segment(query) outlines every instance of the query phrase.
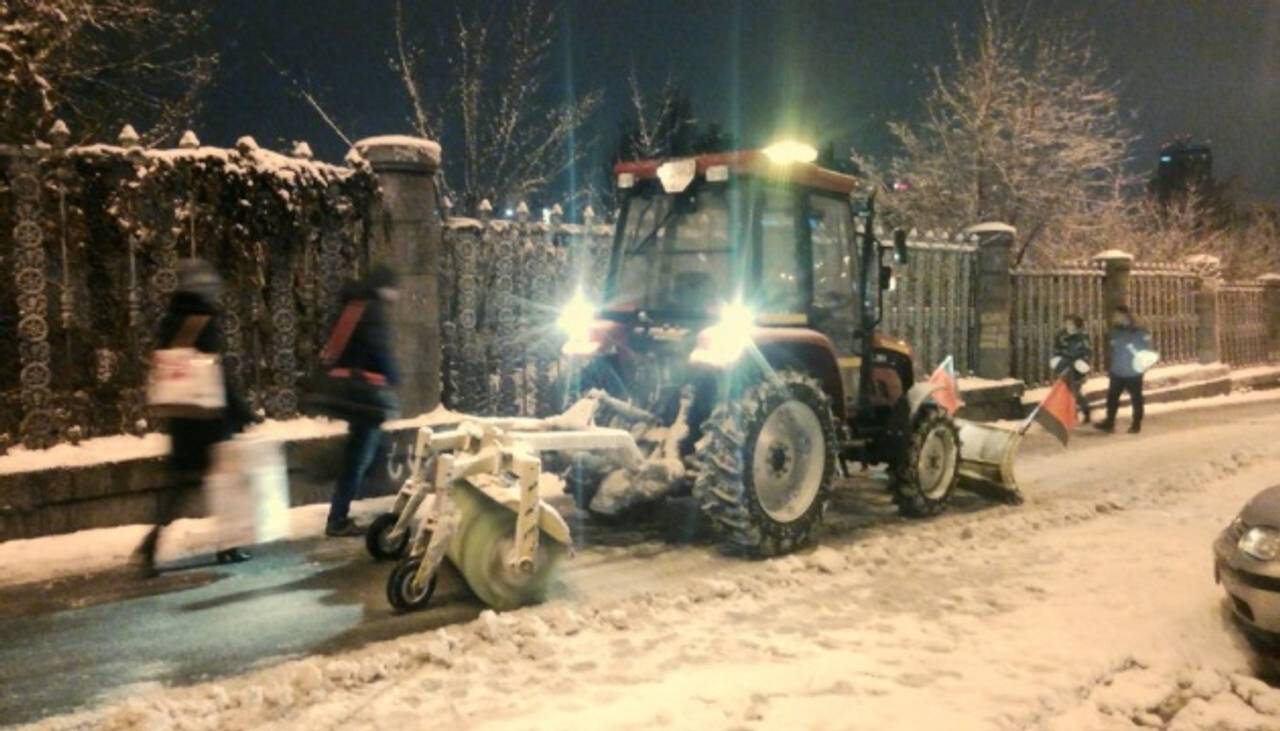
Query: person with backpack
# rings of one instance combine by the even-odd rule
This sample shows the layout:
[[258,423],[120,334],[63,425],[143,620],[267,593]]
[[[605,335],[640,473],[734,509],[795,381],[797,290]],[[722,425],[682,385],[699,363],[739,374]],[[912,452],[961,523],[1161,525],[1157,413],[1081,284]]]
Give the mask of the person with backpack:
[[321,359],[325,371],[312,401],[321,412],[348,422],[348,434],[344,449],[343,465],[332,498],[325,531],[327,537],[363,536],[364,530],[349,517],[350,505],[374,459],[382,438],[381,424],[397,414],[398,404],[394,391],[400,380],[392,346],[392,335],[387,310],[399,297],[396,272],[385,266],[376,266],[364,281],[349,287],[344,294],[342,310]]
[[[155,525],[135,552],[133,561],[143,575],[154,576],[158,573],[155,556],[161,532],[178,516],[184,496],[201,487],[213,463],[213,452],[218,444],[230,439],[253,421],[252,413],[235,382],[225,369],[221,370],[226,407],[208,413],[167,417],[164,426],[172,443],[166,464],[171,476],[171,485],[157,494]],[[159,326],[157,344],[158,349],[191,348],[200,353],[224,356],[224,342],[221,321],[221,280],[211,263],[197,259],[185,259],[178,263],[178,285]],[[251,556],[239,547],[217,551],[217,563],[234,563],[248,560]]]
[[1132,415],[1129,433],[1140,434],[1144,412],[1143,375],[1159,358],[1153,348],[1150,332],[1138,326],[1127,305],[1118,305],[1113,312],[1109,341],[1110,364],[1109,369],[1109,384],[1106,402],[1106,419],[1094,426],[1099,430],[1108,433],[1113,432],[1122,394],[1127,392],[1130,396]]
[[1090,342],[1083,318],[1077,315],[1070,315],[1064,319],[1063,326],[1055,336],[1050,364],[1055,378],[1064,377],[1073,394],[1084,423],[1089,423],[1091,419],[1091,409],[1082,392],[1083,385],[1091,369],[1092,351]]

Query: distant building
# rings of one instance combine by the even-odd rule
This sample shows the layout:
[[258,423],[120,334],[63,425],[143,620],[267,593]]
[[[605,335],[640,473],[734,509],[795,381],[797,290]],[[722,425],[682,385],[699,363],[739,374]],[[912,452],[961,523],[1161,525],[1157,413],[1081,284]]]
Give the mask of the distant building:
[[1175,197],[1193,188],[1203,189],[1211,185],[1213,180],[1212,161],[1212,152],[1208,143],[1193,143],[1188,140],[1181,140],[1164,145],[1160,151],[1156,171],[1151,183],[1152,190],[1157,198],[1163,203],[1167,203]]

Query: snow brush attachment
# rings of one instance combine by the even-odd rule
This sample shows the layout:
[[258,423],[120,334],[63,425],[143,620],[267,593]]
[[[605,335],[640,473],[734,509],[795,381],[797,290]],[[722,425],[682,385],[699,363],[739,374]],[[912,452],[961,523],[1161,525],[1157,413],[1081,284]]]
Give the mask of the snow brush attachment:
[[960,419],[956,419],[961,447],[961,459],[958,471],[963,479],[982,485],[993,486],[1002,491],[1007,500],[1017,503],[1022,502],[1022,494],[1018,485],[1014,469],[1016,455],[1023,436],[1021,431],[1002,428],[993,425]]
[[475,595],[492,609],[507,610],[545,600],[559,565],[570,552],[572,543],[568,525],[556,509],[540,498],[541,452],[569,452],[581,450],[620,451],[628,463],[640,458],[632,435],[618,429],[586,428],[560,420],[504,419],[475,419],[462,422],[456,429],[436,434],[426,427],[420,432],[411,476],[384,528],[384,538],[394,540],[396,532],[421,512],[420,526],[405,555],[389,576],[386,596],[393,607],[402,611],[424,608],[431,599],[440,563],[447,558],[457,568]]

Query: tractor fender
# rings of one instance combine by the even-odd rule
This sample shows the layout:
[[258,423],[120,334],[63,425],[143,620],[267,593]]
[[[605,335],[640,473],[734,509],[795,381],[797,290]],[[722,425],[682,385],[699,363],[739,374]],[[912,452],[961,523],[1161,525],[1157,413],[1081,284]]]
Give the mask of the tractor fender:
[[893,406],[889,418],[888,426],[891,433],[901,436],[909,433],[918,416],[926,409],[936,405],[933,394],[943,389],[942,385],[926,382],[914,384]]
[[794,327],[760,327],[752,333],[752,338],[763,359],[775,370],[797,370],[808,374],[819,381],[831,402],[831,408],[837,419],[843,419],[845,399],[843,382],[840,373],[836,349],[831,340],[821,333],[811,329]]
[[909,390],[905,398],[907,409],[908,422],[913,421],[921,409],[927,404],[934,403],[933,394],[944,389],[943,385],[926,381],[914,384]]

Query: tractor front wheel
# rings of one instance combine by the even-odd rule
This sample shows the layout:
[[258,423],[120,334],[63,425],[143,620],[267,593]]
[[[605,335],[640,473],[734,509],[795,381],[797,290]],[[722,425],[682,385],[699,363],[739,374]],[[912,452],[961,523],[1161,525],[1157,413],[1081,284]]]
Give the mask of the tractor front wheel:
[[780,372],[744,390],[739,397],[716,408],[704,424],[703,435],[695,450],[698,469],[692,493],[715,529],[734,548],[753,556],[765,557],[789,553],[813,540],[830,496],[835,470],[836,436],[828,398],[818,381],[797,372]]
[[917,416],[911,430],[903,437],[905,444],[900,445],[898,456],[890,466],[890,486],[894,501],[902,515],[915,518],[932,516],[942,511],[951,497],[958,480],[958,469],[960,458],[960,441],[956,425],[944,412],[931,409]]

